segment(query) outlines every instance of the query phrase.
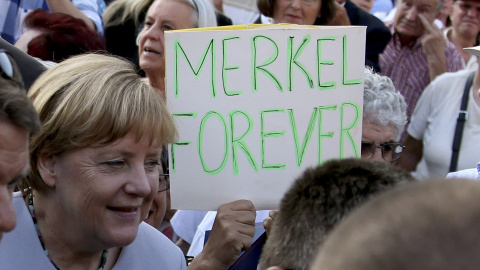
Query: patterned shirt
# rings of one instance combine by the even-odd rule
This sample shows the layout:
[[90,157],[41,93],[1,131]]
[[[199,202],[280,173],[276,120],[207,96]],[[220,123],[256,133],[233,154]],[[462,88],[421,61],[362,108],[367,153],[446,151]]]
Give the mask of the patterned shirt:
[[[41,8],[48,11],[49,10],[45,0],[0,0],[0,31],[1,37],[8,41],[9,43],[13,44],[16,42],[23,32],[22,22],[25,17],[29,12],[37,8]],[[106,8],[104,0],[71,0],[73,4],[89,18],[93,21],[99,33],[103,35],[103,24],[102,15]]]
[[[408,106],[407,111],[408,119],[410,119],[418,99],[426,86],[430,83],[430,78],[427,57],[423,51],[421,40],[423,36],[419,37],[411,46],[401,46],[399,35],[395,31],[392,21],[386,24],[392,32],[392,39],[385,49],[384,53],[380,55],[379,62],[381,69],[381,75],[387,76],[392,80],[395,87],[403,95]],[[447,62],[447,71],[452,72],[464,69],[463,59],[460,53],[452,42],[448,41],[445,51]]]

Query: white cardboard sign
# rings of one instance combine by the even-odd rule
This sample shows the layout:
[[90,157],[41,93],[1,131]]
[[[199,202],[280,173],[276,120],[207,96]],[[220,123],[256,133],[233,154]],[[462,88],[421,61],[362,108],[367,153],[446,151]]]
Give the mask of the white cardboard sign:
[[276,209],[284,193],[306,167],[314,166],[332,158],[360,156],[363,96],[363,78],[365,46],[365,27],[305,27],[280,25],[243,30],[227,28],[167,32],[165,36],[166,66],[166,89],[168,106],[175,119],[179,133],[179,141],[170,146],[170,172],[172,199],[172,209],[217,210],[219,205],[239,199],[250,199],[257,209]]

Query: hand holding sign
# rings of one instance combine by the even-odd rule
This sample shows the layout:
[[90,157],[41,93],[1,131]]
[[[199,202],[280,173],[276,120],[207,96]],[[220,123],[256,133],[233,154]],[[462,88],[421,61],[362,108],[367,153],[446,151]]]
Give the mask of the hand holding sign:
[[432,80],[437,76],[447,71],[447,60],[445,54],[446,45],[446,41],[441,31],[434,23],[430,23],[422,14],[418,14],[418,16],[423,25],[425,30],[423,38],[421,42],[429,64],[430,78]]
[[249,248],[253,241],[253,237],[255,233],[255,221],[256,215],[255,208],[250,200],[239,200],[220,206],[209,238],[203,250],[195,259],[189,267],[190,270],[193,262],[198,263],[208,264],[207,268],[198,267],[194,265],[193,269],[208,269],[212,270],[219,269],[225,269],[233,263],[240,256],[241,252]]
[[267,235],[270,233],[275,219],[278,215],[279,211],[277,210],[273,210],[269,212],[269,217],[265,218],[263,222],[264,227],[267,233]]

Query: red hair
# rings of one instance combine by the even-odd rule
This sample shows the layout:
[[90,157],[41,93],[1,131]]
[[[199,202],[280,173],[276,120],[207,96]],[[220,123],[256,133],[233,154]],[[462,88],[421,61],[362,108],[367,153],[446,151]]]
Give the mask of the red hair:
[[82,54],[87,52],[98,51],[102,51],[106,50],[104,38],[97,32],[92,30],[81,20],[66,14],[60,13],[50,13],[41,9],[35,9],[24,18],[24,27],[28,29],[34,29],[43,32],[28,43],[28,54],[41,59],[56,62],[60,62],[74,55]]

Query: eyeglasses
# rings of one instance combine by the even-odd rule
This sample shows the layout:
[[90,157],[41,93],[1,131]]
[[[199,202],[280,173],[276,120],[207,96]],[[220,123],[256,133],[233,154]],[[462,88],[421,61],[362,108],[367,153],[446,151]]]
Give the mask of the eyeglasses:
[[394,142],[390,143],[386,143],[382,144],[379,146],[372,142],[362,142],[361,148],[361,152],[362,158],[367,159],[371,158],[374,154],[377,148],[381,148],[382,156],[382,158],[386,161],[391,162],[396,160],[399,158],[405,147],[399,143]]
[[467,1],[467,2],[460,1],[456,1],[455,4],[457,4],[461,10],[465,13],[469,13],[467,12],[475,8],[476,14],[478,16],[480,16],[480,5],[477,5]]
[[[319,0],[302,0],[303,4],[310,6],[311,6],[319,2]],[[287,3],[291,3],[295,0],[282,0]]]
[[24,86],[21,74],[19,69],[16,63],[12,57],[7,51],[0,49],[0,68],[1,76],[9,80],[12,80],[23,88]]
[[160,174],[159,177],[159,185],[158,192],[161,192],[166,191],[170,189],[169,174]]

